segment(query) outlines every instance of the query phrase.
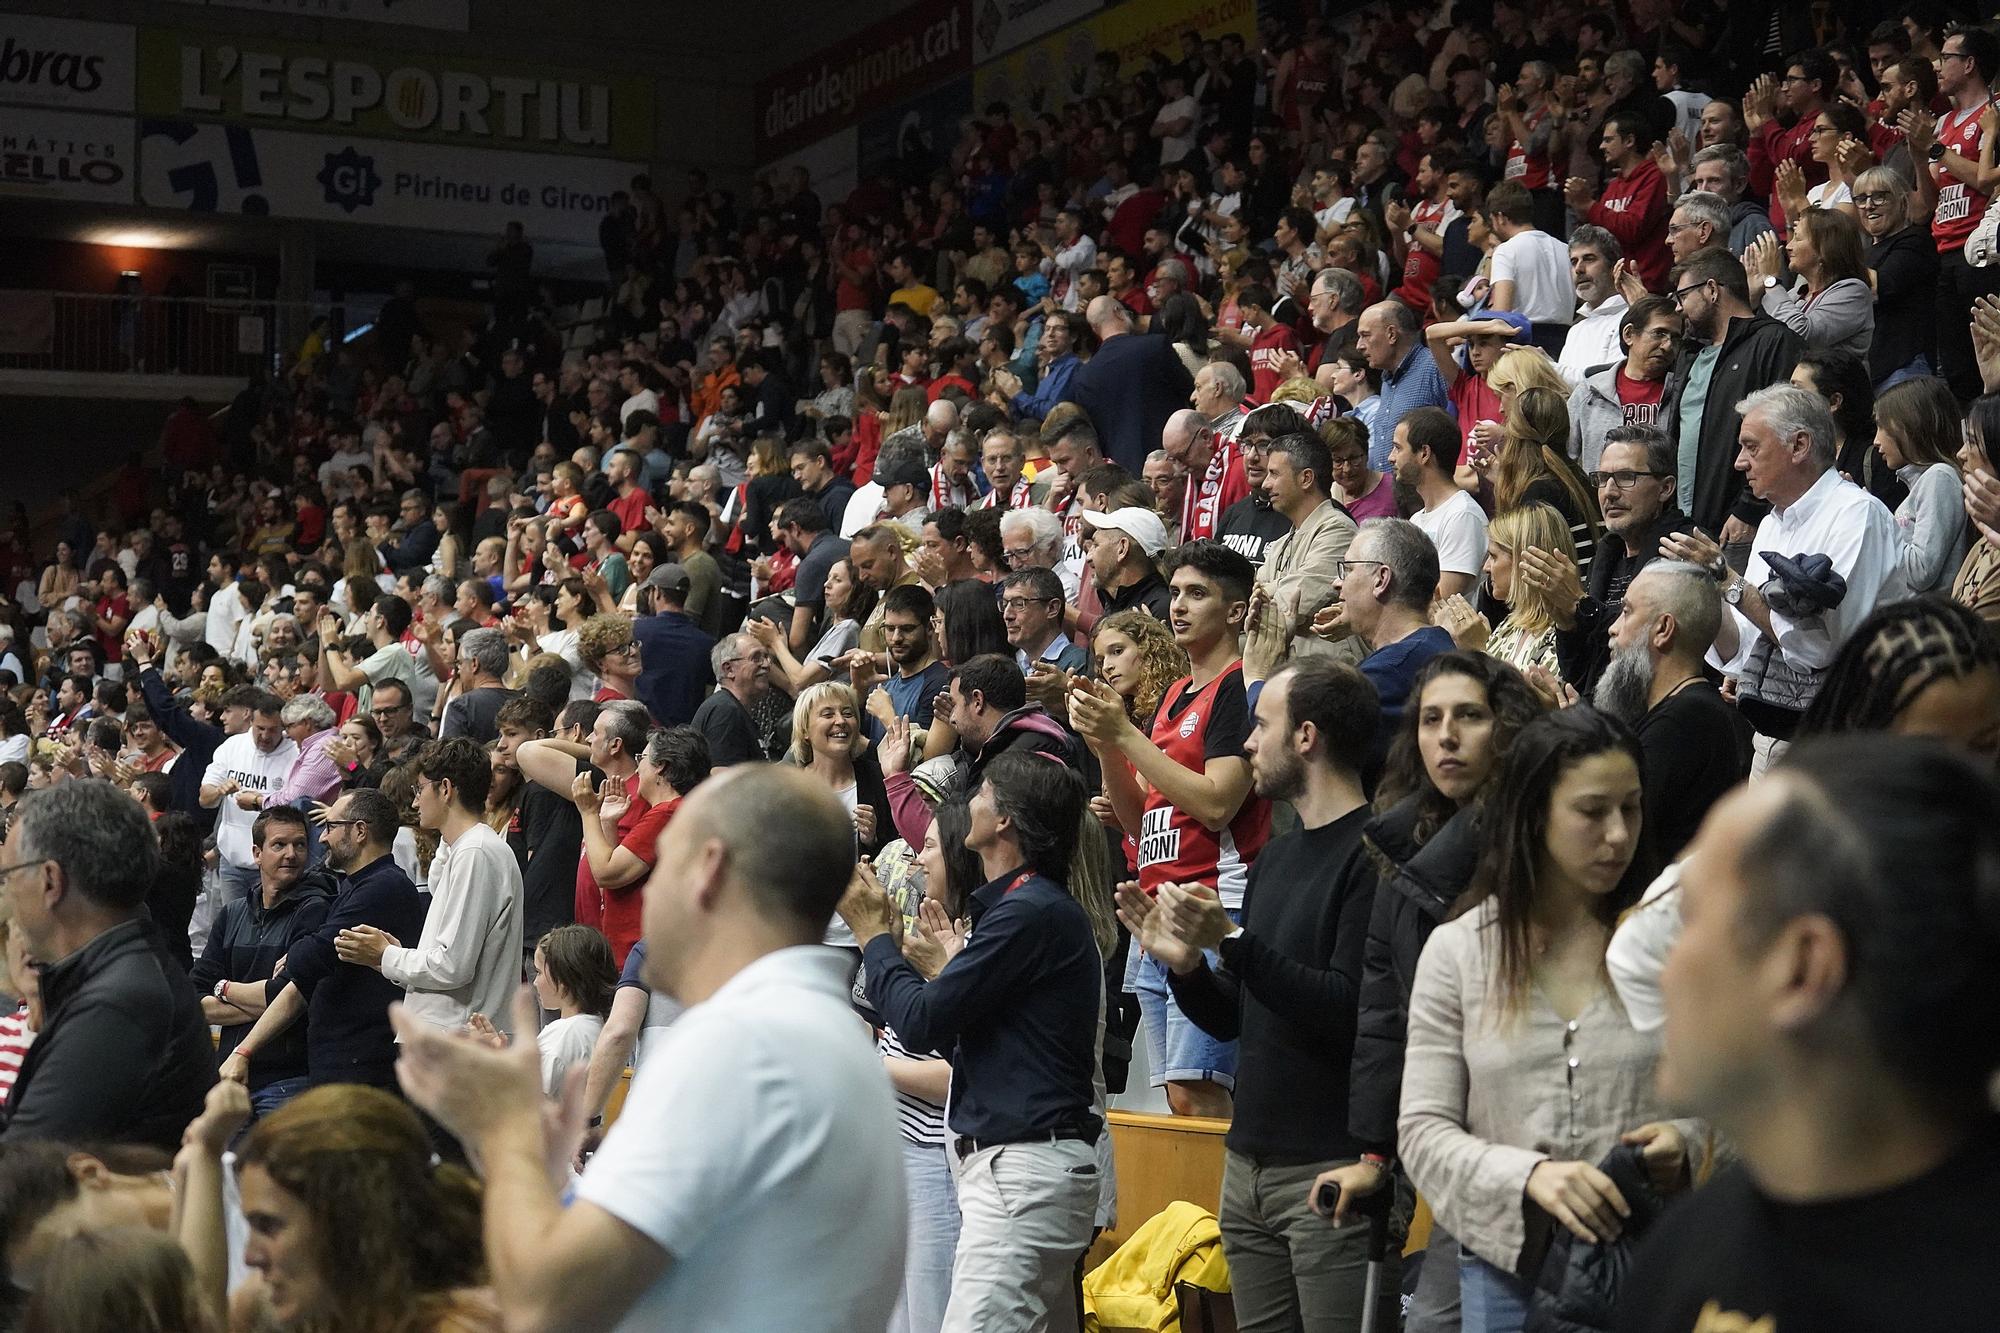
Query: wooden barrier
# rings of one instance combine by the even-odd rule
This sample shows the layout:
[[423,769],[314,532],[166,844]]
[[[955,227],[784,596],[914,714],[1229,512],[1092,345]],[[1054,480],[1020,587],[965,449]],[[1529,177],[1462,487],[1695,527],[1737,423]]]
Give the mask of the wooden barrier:
[[1085,1258],[1086,1272],[1107,1258],[1135,1229],[1174,1201],[1189,1201],[1213,1212],[1219,1209],[1224,1156],[1223,1137],[1230,1125],[1226,1120],[1111,1110],[1107,1114],[1111,1131],[1118,1190],[1117,1225],[1105,1231]]

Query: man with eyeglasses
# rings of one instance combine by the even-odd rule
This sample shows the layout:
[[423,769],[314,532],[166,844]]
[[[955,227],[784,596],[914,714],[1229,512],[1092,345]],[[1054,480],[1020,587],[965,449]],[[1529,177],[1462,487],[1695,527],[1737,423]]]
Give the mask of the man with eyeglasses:
[[1033,507],[1008,511],[1000,517],[1003,552],[1008,569],[1046,568],[1055,571],[1061,583],[1065,602],[1075,603],[1080,585],[1082,561],[1069,562],[1064,559],[1065,543],[1063,525],[1048,509]]
[[1569,402],[1570,437],[1569,452],[1586,472],[1597,469],[1607,433],[1617,426],[1650,426],[1656,423],[1668,373],[1672,370],[1679,348],[1684,320],[1671,299],[1663,296],[1647,296],[1626,310],[1618,329],[1623,360],[1588,374],[1572,393]]
[[1590,476],[1604,519],[1606,538],[1597,543],[1586,574],[1561,553],[1530,547],[1517,558],[1517,575],[1546,596],[1557,626],[1556,647],[1564,678],[1588,697],[1608,662],[1607,628],[1618,618],[1626,589],[1641,570],[1659,557],[1662,539],[1689,531],[1690,523],[1678,507],[1674,451],[1668,436],[1651,425],[1619,425],[1608,431]]
[[[1782,78],[1760,75],[1743,99],[1744,120],[1749,132],[1750,192],[1769,199],[1772,225],[1783,232],[1786,221],[1774,186],[1779,163],[1790,161],[1802,169],[1808,187],[1826,182],[1827,167],[1812,157],[1813,126],[1838,85],[1838,65],[1822,50],[1809,50],[1787,61]],[[1780,104],[1795,117],[1787,128],[1775,116]]]
[[0,1111],[0,1147],[30,1140],[143,1144],[172,1153],[188,1124],[199,1113],[212,1078],[212,1045],[195,990],[158,937],[143,907],[159,870],[157,841],[142,807],[110,782],[83,778],[27,794],[17,805],[8,839],[0,848],[0,895],[31,956],[44,962],[40,977],[44,1022]]
[[1236,443],[1249,493],[1224,510],[1216,529],[1216,538],[1261,568],[1270,546],[1293,530],[1289,519],[1275,509],[1266,488],[1269,440],[1311,429],[1294,404],[1276,403],[1257,408],[1245,417]]
[[1747,559],[1747,546],[1767,507],[1745,489],[1743,475],[1735,469],[1738,429],[1735,404],[1762,387],[1787,381],[1805,346],[1799,334],[1749,304],[1748,278],[1739,259],[1720,249],[1709,249],[1672,272],[1670,294],[1681,307],[1686,333],[1658,416],[1675,447],[1678,494],[1694,525],[1720,537],[1721,544]]
[[1939,120],[1918,108],[1907,108],[1899,120],[1912,154],[1925,157],[1929,169],[1918,173],[1918,190],[1923,204],[1932,208],[1930,229],[1941,259],[1936,291],[1939,371],[1962,402],[1980,393],[1981,381],[1971,341],[1967,312],[1978,297],[2000,293],[2000,265],[1974,269],[1965,258],[1965,244],[1982,221],[1991,196],[1979,188],[1983,139],[1981,120],[1992,94],[1991,85],[2000,69],[2000,39],[1985,29],[1970,27],[1949,32],[1940,49],[1939,88],[1953,109]]
[[389,680],[375,688],[368,713],[383,734],[384,756],[391,763],[400,763],[412,755],[416,749],[431,738],[426,728],[414,720],[411,694],[407,686],[399,680]]
[[768,759],[760,732],[750,707],[770,689],[771,654],[748,632],[739,632],[723,638],[712,651],[711,666],[718,686],[696,711],[691,724],[708,740],[713,768]]
[[1223,511],[1250,493],[1238,441],[1220,437],[1196,409],[1182,409],[1169,418],[1160,436],[1160,447],[1173,463],[1183,469],[1188,479],[1180,516],[1179,541],[1186,542],[1214,537]]
[[1089,650],[1072,642],[1063,629],[1064,607],[1061,585],[1052,569],[1032,568],[1011,573],[1001,583],[1001,610],[1007,638],[1024,675],[1049,666],[1068,675],[1082,670],[1089,664]]
[[1874,116],[1869,127],[1870,146],[1879,165],[1898,171],[1906,181],[1918,181],[1918,164],[1900,127],[1901,115],[1907,110],[1932,111],[1939,95],[1938,71],[1931,61],[1905,53],[1889,63],[1880,76],[1880,91],[1877,101],[1870,109]]

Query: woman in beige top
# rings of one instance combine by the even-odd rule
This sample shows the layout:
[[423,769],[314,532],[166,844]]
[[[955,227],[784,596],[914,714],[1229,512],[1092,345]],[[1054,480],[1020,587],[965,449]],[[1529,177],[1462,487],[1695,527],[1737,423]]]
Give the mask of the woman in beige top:
[[65,540],[56,542],[54,558],[41,574],[37,592],[37,601],[44,610],[53,610],[61,607],[70,596],[78,592],[82,579],[73,547]]
[[1953,599],[1990,624],[2000,623],[2000,544],[1992,535],[2000,516],[2000,455],[2000,395],[1987,395],[1975,401],[1969,410],[1958,458],[1968,498],[1968,512],[1976,537],[1957,574],[1951,591]]
[[1397,1142],[1413,1182],[1459,1244],[1463,1333],[1511,1333],[1525,1322],[1529,1286],[1515,1274],[1532,1270],[1552,1221],[1589,1243],[1616,1238],[1628,1205],[1596,1163],[1619,1142],[1641,1143],[1655,1184],[1670,1189],[1687,1181],[1690,1125],[1662,1121],[1653,1082],[1659,1035],[1634,1031],[1609,982],[1604,959],[1613,924],[1658,869],[1642,846],[1639,749],[1629,734],[1593,709],[1573,708],[1542,715],[1522,729],[1506,757],[1485,820],[1481,860],[1468,895],[1476,905],[1434,932],[1419,963],[1411,998]]

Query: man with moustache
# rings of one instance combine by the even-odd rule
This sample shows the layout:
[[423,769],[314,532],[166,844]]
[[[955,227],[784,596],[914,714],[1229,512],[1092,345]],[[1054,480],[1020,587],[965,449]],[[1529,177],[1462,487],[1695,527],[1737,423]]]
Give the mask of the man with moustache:
[[1681,562],[1660,560],[1647,565],[1632,581],[1608,633],[1611,656],[1592,696],[1596,707],[1632,728],[1641,746],[1645,821],[1657,850],[1666,860],[1676,859],[1692,839],[1709,809],[1750,772],[1749,734],[1741,718],[1704,674],[1702,661],[1719,628],[1723,609],[1719,589],[1705,569]]
[[1587,696],[1604,670],[1608,655],[1605,631],[1618,618],[1627,589],[1640,570],[1659,557],[1662,537],[1687,531],[1691,523],[1679,509],[1670,442],[1656,427],[1620,426],[1608,432],[1597,469],[1592,475],[1605,525],[1605,537],[1597,543],[1586,580],[1562,554],[1530,546],[1519,558],[1519,576],[1549,596],[1557,616],[1557,649],[1563,677]]

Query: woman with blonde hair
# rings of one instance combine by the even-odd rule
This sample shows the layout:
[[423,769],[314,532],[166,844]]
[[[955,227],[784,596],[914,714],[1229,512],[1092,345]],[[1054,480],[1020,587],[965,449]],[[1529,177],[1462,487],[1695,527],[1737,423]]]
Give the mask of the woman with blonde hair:
[[1191,670],[1186,652],[1175,640],[1169,627],[1146,612],[1135,608],[1114,613],[1097,623],[1093,636],[1093,650],[1098,676],[1124,699],[1128,716],[1138,725],[1148,726],[1170,686]]
[[885,442],[900,431],[922,424],[929,405],[924,388],[907,387],[897,390],[892,398],[882,425],[882,435]]
[[[1505,422],[1522,392],[1530,388],[1545,388],[1563,401],[1565,416],[1571,388],[1553,361],[1539,347],[1516,347],[1502,353],[1487,371],[1487,384],[1499,402],[1499,420],[1475,422],[1467,434],[1468,447],[1454,477],[1460,488],[1479,493],[1483,481],[1491,483],[1490,474],[1482,474],[1480,466],[1495,459],[1504,447]],[[1567,449],[1566,439],[1561,448]]]
[[1589,566],[1600,524],[1595,496],[1568,456],[1569,420],[1566,394],[1540,385],[1519,389],[1507,410],[1498,454],[1483,466],[1486,478],[1492,483],[1495,516],[1528,504],[1540,503],[1554,507],[1566,522],[1580,569]]
[[[793,706],[792,745],[786,759],[824,781],[855,820],[857,854],[866,854],[895,836],[883,772],[864,738],[857,695],[850,685],[826,680],[802,690]],[[854,950],[854,935],[837,913],[830,923],[824,943]]]
[[1561,513],[1547,504],[1529,503],[1498,513],[1489,527],[1487,553],[1483,570],[1490,596],[1509,609],[1497,627],[1471,608],[1463,596],[1455,595],[1438,604],[1434,622],[1451,633],[1459,649],[1484,652],[1526,673],[1535,666],[1559,675],[1554,608],[1548,593],[1514,574],[1519,553],[1530,546],[1574,559],[1574,545]]

